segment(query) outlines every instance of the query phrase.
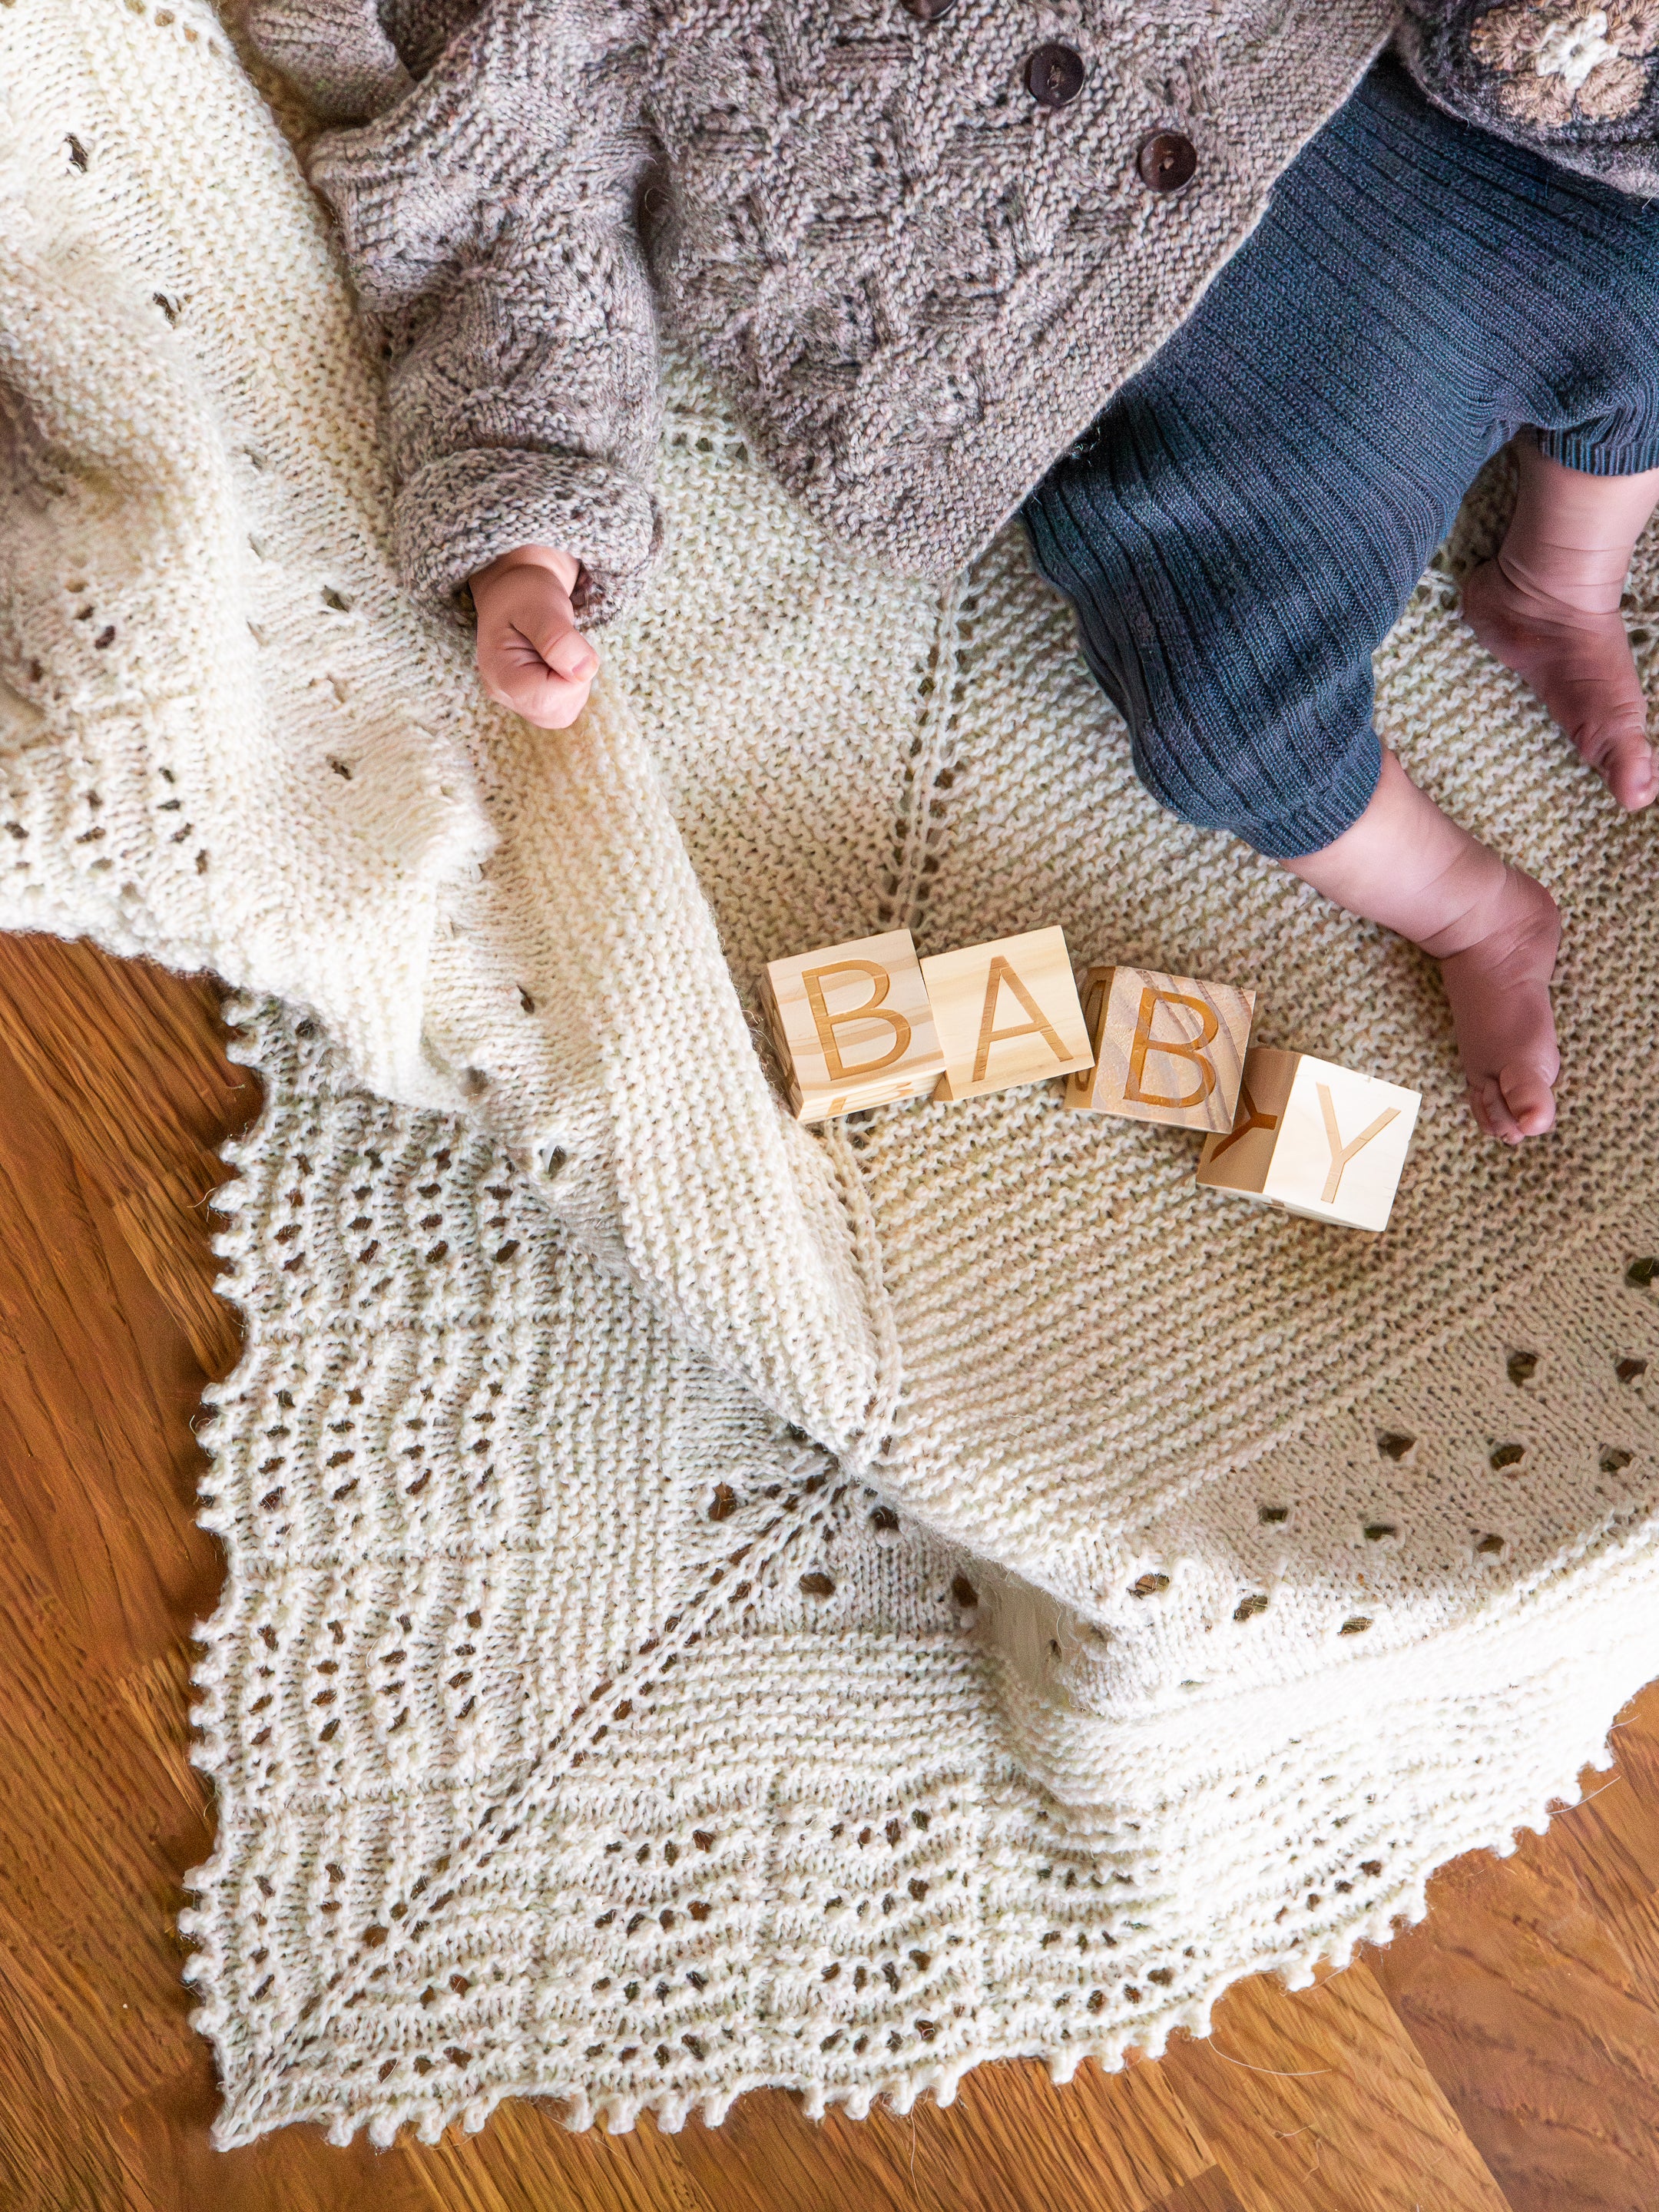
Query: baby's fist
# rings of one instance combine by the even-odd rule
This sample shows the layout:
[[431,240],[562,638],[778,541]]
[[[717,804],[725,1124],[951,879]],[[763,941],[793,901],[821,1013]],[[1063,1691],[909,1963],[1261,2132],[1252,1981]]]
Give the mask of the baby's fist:
[[599,664],[595,649],[576,628],[570,597],[580,574],[580,564],[572,555],[529,544],[509,551],[477,574],[470,583],[477,617],[477,661],[486,695],[541,728],[564,729],[574,721],[586,704]]

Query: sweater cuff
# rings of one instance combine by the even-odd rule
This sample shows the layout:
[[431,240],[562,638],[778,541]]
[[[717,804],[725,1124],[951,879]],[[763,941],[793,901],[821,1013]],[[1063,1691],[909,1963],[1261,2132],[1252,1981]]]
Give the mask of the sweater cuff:
[[409,93],[412,81],[380,23],[374,0],[252,0],[246,15],[247,31],[258,52],[300,89],[315,114],[326,124],[357,123],[383,112]]
[[406,586],[416,598],[453,614],[461,589],[473,575],[501,555],[522,544],[539,544],[574,556],[582,568],[572,603],[584,629],[597,627],[619,614],[638,596],[661,549],[661,513],[646,484],[613,467],[574,455],[486,448],[465,451],[425,465],[404,484],[396,499],[395,529],[398,562]]

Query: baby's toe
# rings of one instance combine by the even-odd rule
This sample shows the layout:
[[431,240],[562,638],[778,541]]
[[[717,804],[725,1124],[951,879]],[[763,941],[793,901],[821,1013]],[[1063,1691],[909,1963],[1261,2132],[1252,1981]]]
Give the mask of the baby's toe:
[[1596,686],[1581,721],[1566,723],[1581,757],[1597,771],[1620,806],[1634,811],[1650,805],[1659,792],[1659,770],[1646,732],[1646,706],[1640,694],[1610,708]]
[[1516,1133],[1510,1142],[1547,1133],[1555,1123],[1555,1105],[1552,1085],[1542,1068],[1531,1063],[1519,1062],[1504,1066],[1498,1076],[1498,1087]]
[[1607,757],[1601,771],[1616,801],[1626,810],[1636,811],[1648,806],[1659,793],[1659,763],[1656,763],[1653,749],[1644,735],[1620,743]]
[[1465,1095],[1472,1114],[1483,1134],[1512,1146],[1522,1142],[1522,1133],[1509,1110],[1496,1079],[1490,1077],[1471,1078]]

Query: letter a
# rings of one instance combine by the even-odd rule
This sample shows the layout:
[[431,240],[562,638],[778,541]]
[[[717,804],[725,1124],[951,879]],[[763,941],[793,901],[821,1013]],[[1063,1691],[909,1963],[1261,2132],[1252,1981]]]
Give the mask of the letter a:
[[[994,1044],[1041,1034],[1058,1061],[1065,1062],[1071,1057],[1056,1031],[1005,956],[997,953],[989,964],[976,1051],[971,1080],[975,1084],[986,1079],[991,1048]],[[1030,1019],[1021,1026],[1000,1030],[994,1027],[1000,989],[1006,983]]]
[[1334,1204],[1346,1165],[1398,1116],[1399,1109],[1388,1108],[1356,1139],[1343,1147],[1330,1088],[1322,1082],[1316,1085],[1332,1163],[1321,1195],[1322,1204]]
[[[833,1082],[866,1077],[901,1060],[911,1044],[913,1029],[904,1015],[884,1006],[891,981],[887,970],[874,962],[851,958],[821,968],[805,970],[801,978],[830,1075]],[[848,1067],[842,1062],[836,1033],[838,1024],[867,1018],[885,1023],[893,1030],[895,1042],[881,1058]],[[875,987],[870,999],[860,1006],[831,1014],[824,1000],[822,979],[843,973],[861,973],[872,978]]]

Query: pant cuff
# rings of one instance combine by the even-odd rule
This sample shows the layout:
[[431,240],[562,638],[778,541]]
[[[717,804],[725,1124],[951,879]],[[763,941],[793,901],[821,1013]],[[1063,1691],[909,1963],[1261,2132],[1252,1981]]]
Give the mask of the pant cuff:
[[[1267,857],[1278,860],[1297,858],[1322,850],[1340,837],[1364,811],[1377,787],[1382,769],[1382,747],[1374,730],[1368,726],[1362,739],[1346,755],[1332,779],[1316,789],[1297,793],[1292,801],[1268,815],[1217,819],[1213,815],[1200,825],[1229,830],[1249,842]],[[1160,800],[1188,820],[1199,820],[1198,811],[1164,793],[1138,761],[1142,780]]]
[[1540,450],[1568,468],[1601,477],[1632,475],[1659,467],[1659,431],[1649,433],[1636,440],[1610,442],[1593,433],[1577,430],[1540,431],[1535,434]]

